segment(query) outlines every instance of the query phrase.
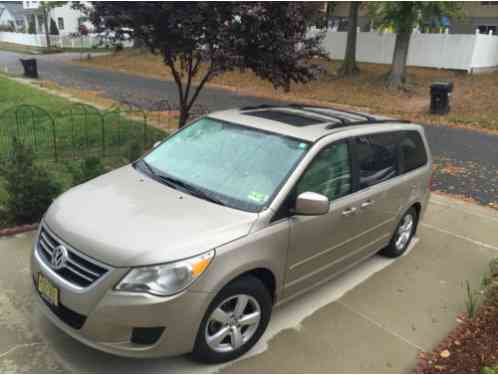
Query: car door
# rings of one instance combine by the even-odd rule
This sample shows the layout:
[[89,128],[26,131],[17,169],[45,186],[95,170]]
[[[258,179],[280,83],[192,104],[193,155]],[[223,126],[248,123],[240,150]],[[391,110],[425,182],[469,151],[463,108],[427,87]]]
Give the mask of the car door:
[[356,205],[352,197],[353,187],[352,159],[350,153],[351,146],[349,141],[344,140],[327,145],[319,152],[305,170],[294,189],[293,195],[294,199],[302,192],[313,192],[325,195],[330,201],[330,208],[328,213],[320,216],[311,216],[293,215],[290,220],[290,236],[286,276],[285,281],[285,296],[289,297],[316,284],[324,279],[331,277],[342,269],[345,261],[354,251],[359,244],[355,238],[359,221]]
[[397,225],[396,220],[404,202],[408,197],[406,186],[399,177],[400,164],[398,153],[399,134],[395,132],[386,132],[355,137],[353,141],[354,156],[358,190],[356,194],[358,209],[358,221],[356,229],[361,237],[361,242],[364,254],[375,252],[388,244]]

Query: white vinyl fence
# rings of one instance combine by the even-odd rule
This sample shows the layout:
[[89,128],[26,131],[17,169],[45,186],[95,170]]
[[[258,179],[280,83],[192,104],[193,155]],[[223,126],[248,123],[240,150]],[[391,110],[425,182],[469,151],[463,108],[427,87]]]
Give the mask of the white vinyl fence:
[[[96,46],[100,46],[102,38],[93,35],[78,37],[73,37],[66,35],[63,36],[59,35],[50,35],[50,41],[52,46],[63,48],[92,48]],[[35,47],[45,47],[47,46],[45,34],[30,34],[10,32],[0,32],[0,42],[5,42],[28,46]],[[124,46],[127,47],[131,46],[131,42],[123,42]]]
[[[498,67],[498,36],[493,35],[475,34],[430,34],[414,32],[411,38],[408,56],[408,65],[414,66],[461,70],[475,72],[494,69]],[[386,64],[391,64],[394,50],[395,34],[391,33],[381,33],[374,31],[372,32],[359,32],[357,42],[357,61],[364,62]],[[344,59],[346,45],[347,32],[327,31],[323,44],[332,59]]]

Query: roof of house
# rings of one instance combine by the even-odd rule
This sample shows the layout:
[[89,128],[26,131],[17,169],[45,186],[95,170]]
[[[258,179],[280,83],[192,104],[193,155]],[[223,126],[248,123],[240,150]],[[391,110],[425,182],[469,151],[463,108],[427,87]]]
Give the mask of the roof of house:
[[34,14],[36,10],[37,9],[24,9],[22,1],[2,1],[0,4],[0,8],[5,8],[11,15],[15,20],[22,19],[25,15]]

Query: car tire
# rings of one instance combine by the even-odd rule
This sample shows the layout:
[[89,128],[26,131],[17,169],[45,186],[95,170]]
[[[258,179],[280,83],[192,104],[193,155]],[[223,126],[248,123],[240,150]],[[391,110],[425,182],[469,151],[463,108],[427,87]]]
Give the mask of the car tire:
[[[220,291],[211,303],[200,325],[192,354],[194,360],[205,363],[220,363],[232,360],[242,355],[252,348],[264,333],[270,319],[272,310],[272,297],[266,286],[256,277],[248,275],[234,280]],[[259,319],[256,326],[243,325],[243,322],[255,321],[257,315],[259,311]],[[246,305],[242,312],[237,311],[237,306],[242,306],[245,300]],[[223,336],[223,341],[218,339]]]
[[418,217],[417,212],[413,206],[405,212],[396,228],[392,238],[388,246],[383,249],[379,252],[382,255],[387,257],[394,258],[401,256],[407,249],[415,233],[418,222]]

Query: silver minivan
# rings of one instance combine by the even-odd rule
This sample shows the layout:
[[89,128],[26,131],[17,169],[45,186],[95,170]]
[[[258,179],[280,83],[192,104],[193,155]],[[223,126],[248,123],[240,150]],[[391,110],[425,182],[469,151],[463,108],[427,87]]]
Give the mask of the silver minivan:
[[173,134],[136,162],[71,189],[54,201],[41,222],[34,246],[31,266],[36,299],[45,315],[62,330],[89,346],[118,355],[137,357],[155,357],[192,352],[194,359],[206,362],[224,362],[240,356],[256,343],[268,325],[273,308],[329,280],[376,253],[395,258],[405,252],[425,211],[430,193],[432,163],[429,149],[422,126],[367,114],[312,106],[291,105],[278,107],[262,106],[223,111],[198,119]]

